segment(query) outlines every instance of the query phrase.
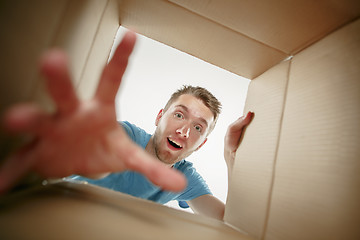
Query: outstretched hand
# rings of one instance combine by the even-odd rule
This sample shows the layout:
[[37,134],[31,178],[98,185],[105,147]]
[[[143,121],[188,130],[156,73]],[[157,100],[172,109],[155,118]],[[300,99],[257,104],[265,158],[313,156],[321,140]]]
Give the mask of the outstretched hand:
[[254,113],[250,112],[248,112],[246,116],[243,116],[238,119],[229,126],[226,133],[224,141],[224,157],[229,169],[232,169],[234,163],[236,151],[241,143],[247,126],[249,125],[252,120],[254,116]]
[[136,37],[134,33],[128,31],[118,47],[112,59],[104,69],[94,98],[88,101],[79,101],[71,81],[66,55],[60,50],[49,51],[43,58],[41,64],[41,72],[45,77],[48,90],[56,105],[56,113],[50,114],[32,104],[25,104],[14,106],[6,112],[4,121],[6,130],[16,134],[27,134],[33,137],[33,141],[8,158],[0,169],[0,193],[6,192],[19,178],[29,171],[33,171],[45,178],[55,178],[68,176],[72,174],[91,175],[128,170],[132,170],[142,173],[151,181],[165,190],[180,191],[186,186],[186,180],[182,174],[166,166],[158,160],[152,157],[128,138],[125,132],[116,120],[115,107],[115,97],[127,65],[128,59],[135,45]]

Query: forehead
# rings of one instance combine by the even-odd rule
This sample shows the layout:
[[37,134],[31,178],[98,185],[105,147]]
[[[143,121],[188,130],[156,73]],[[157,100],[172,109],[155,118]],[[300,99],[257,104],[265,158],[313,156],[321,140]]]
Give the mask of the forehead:
[[192,95],[188,94],[184,94],[180,96],[170,105],[169,109],[177,109],[177,108],[181,109],[198,118],[202,118],[206,121],[209,126],[214,119],[214,116],[211,110],[199,99]]

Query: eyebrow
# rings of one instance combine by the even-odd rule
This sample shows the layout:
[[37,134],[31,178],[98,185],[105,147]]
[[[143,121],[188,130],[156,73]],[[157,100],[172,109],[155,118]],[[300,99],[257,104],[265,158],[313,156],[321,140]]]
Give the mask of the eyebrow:
[[[186,111],[187,112],[189,112],[188,106],[187,108],[185,105],[179,104],[180,105],[176,105],[175,107],[179,107]],[[200,121],[207,126],[208,126],[208,123],[204,118],[200,117],[197,119]]]

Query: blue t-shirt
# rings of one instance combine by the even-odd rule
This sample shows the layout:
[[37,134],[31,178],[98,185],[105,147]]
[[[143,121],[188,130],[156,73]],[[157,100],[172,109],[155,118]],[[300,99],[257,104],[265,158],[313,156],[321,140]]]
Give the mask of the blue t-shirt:
[[[175,193],[161,190],[159,187],[151,183],[146,177],[139,173],[132,171],[127,171],[110,174],[104,178],[95,180],[76,175],[72,176],[71,179],[85,181],[89,183],[107,188],[134,196],[163,204],[173,200],[184,201],[191,200],[205,194],[212,194],[205,181],[195,169],[192,163],[185,160],[182,160],[173,165],[173,167],[183,173],[187,179],[188,184],[186,188],[183,192]],[[145,149],[146,146],[151,137],[151,135],[147,133],[142,129],[126,121],[120,123],[124,128],[131,139],[140,146]]]

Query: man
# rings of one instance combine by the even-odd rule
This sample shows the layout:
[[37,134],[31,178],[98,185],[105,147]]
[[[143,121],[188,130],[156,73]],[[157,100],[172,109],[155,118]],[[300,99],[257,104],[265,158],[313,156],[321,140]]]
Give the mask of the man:
[[[207,106],[205,102],[190,93],[181,94],[170,101],[164,109],[159,112],[156,121],[157,128],[154,135],[142,134],[149,139],[143,142],[143,148],[128,138],[133,130],[142,131],[130,124],[124,123],[123,127],[119,126],[116,120],[114,100],[129,58],[135,43],[135,34],[128,32],[124,37],[109,64],[105,67],[100,80],[98,88],[93,99],[89,101],[80,101],[75,94],[69,75],[66,56],[60,51],[56,50],[51,51],[44,56],[41,65],[41,71],[46,77],[48,90],[56,105],[57,109],[55,113],[48,114],[33,104],[24,104],[16,106],[10,109],[5,116],[4,121],[6,129],[13,133],[33,135],[33,141],[11,156],[7,160],[0,170],[0,192],[5,192],[23,175],[29,171],[33,171],[46,178],[63,177],[75,174],[92,178],[98,178],[100,182],[117,175],[117,173],[129,170],[138,172],[146,177],[154,184],[160,188],[155,191],[167,192],[171,191],[185,193],[191,186],[185,189],[186,185],[186,178],[176,170],[185,158],[204,144],[208,135],[215,125],[218,113]],[[198,213],[217,218],[222,220],[224,212],[224,203],[213,197],[203,184],[202,192],[178,199],[186,199],[193,210]],[[251,122],[252,114],[248,113],[246,117],[238,120],[229,127],[225,139],[225,145],[224,154],[230,175],[235,156],[235,152],[241,140],[243,130]]]

